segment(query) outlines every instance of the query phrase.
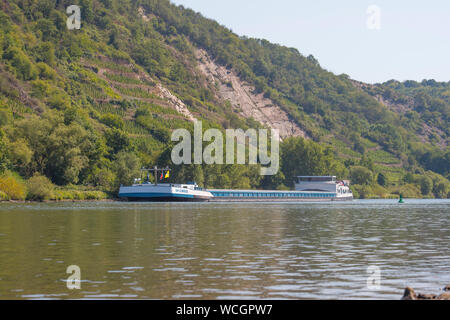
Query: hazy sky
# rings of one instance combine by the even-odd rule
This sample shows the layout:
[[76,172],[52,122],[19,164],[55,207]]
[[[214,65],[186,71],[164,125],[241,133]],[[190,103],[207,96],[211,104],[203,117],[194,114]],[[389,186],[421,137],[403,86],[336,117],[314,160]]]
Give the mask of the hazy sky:
[[[371,1],[361,0],[344,0],[340,1],[324,0],[223,0],[171,0],[176,4],[181,4],[217,21],[239,35],[266,39],[272,42],[296,48],[304,55],[312,54],[318,59],[322,67],[337,74],[346,73],[355,79],[371,83],[382,82],[392,79],[409,80],[435,79],[439,81],[450,81],[450,0],[375,0]],[[368,8],[373,5],[380,9],[379,21],[375,11],[367,12]],[[367,21],[370,17],[369,25],[373,27],[380,21],[380,29],[369,29]]]

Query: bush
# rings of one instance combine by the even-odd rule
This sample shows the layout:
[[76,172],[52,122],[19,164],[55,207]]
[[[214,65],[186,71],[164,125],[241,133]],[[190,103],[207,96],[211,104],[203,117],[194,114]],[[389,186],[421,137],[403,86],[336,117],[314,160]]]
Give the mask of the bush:
[[103,115],[100,120],[102,123],[112,128],[121,129],[123,129],[124,125],[124,123],[123,119],[119,116],[115,114],[108,113],[104,115]]
[[377,182],[380,186],[385,187],[387,185],[387,181],[386,177],[383,173],[379,173],[377,177]]
[[444,182],[440,182],[433,188],[433,192],[436,198],[445,198],[447,195],[447,187],[445,183]]
[[42,79],[55,80],[56,78],[56,72],[49,66],[45,63],[44,62],[40,62],[36,64],[39,74],[39,78]]
[[369,185],[373,182],[373,177],[372,172],[368,169],[364,167],[360,166],[356,166],[351,168],[350,173],[350,177],[352,184],[365,185]]
[[4,192],[2,191],[0,191],[0,201],[8,201],[9,199],[8,195]]
[[54,192],[54,199],[57,200],[73,200],[74,198],[72,193],[68,191],[62,190],[58,190]]
[[69,190],[58,190],[54,192],[54,199],[59,201],[62,200],[103,200],[108,198],[106,193],[105,193],[101,191],[89,191]]
[[35,200],[40,201],[54,199],[54,187],[50,180],[47,177],[37,174],[30,178],[27,183],[28,187],[28,194],[27,198],[30,200]]
[[366,185],[352,185],[351,187],[354,197],[355,198],[364,199],[373,197],[372,190],[370,186]]
[[0,191],[1,191],[7,195],[11,200],[25,200],[26,194],[26,186],[20,181],[14,177],[10,175],[5,175],[1,177],[0,178]]
[[427,195],[430,193],[433,187],[433,182],[429,177],[423,176],[418,180],[418,181],[422,195],[426,196]]
[[23,53],[20,49],[12,47],[6,52],[5,57],[9,60],[11,64],[15,69],[17,77],[22,80],[31,80],[36,79],[38,75],[38,71],[31,61],[28,56]]
[[354,199],[360,199],[361,197],[357,189],[359,188],[355,188],[354,185],[351,185],[350,188],[352,192]]
[[398,188],[391,193],[401,195],[405,198],[421,198],[421,194],[420,190],[416,185],[412,184],[407,184]]
[[99,191],[86,191],[85,194],[85,199],[88,200],[102,200],[107,198],[107,197],[106,193]]
[[371,188],[372,194],[377,197],[381,198],[385,198],[384,199],[389,197],[389,192],[383,187],[379,185],[373,185]]

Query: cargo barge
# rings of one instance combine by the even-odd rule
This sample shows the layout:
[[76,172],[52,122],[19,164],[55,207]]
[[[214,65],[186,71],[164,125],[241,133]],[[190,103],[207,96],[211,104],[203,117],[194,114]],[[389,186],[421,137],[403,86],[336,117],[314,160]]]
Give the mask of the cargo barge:
[[349,187],[349,181],[338,181],[335,176],[298,176],[295,180],[295,191],[267,190],[242,190],[220,189],[204,189],[200,187],[195,183],[179,184],[170,184],[168,183],[158,184],[158,172],[161,172],[161,180],[163,176],[168,174],[169,169],[159,169],[155,167],[154,169],[142,169],[155,172],[155,184],[150,183],[148,173],[146,182],[134,184],[131,186],[121,186],[119,192],[119,198],[130,201],[149,201],[170,202],[181,201],[185,202],[192,201],[196,202],[211,201],[217,202],[236,201],[288,201],[292,202],[311,201],[344,201],[353,199],[353,195]]
[[235,190],[209,189],[208,191],[214,196],[210,201],[290,201],[294,202],[305,201],[344,201],[353,199],[353,195],[349,187],[349,181],[338,181],[335,176],[297,176],[295,183],[295,191],[265,190]]

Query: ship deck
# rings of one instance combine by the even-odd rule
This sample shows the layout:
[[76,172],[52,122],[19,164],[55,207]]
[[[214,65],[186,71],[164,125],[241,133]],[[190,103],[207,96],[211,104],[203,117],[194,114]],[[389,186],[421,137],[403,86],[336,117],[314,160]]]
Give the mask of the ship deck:
[[238,190],[216,189],[207,189],[214,197],[209,201],[263,201],[267,200],[284,201],[321,201],[344,200],[349,200],[353,197],[337,197],[337,193],[327,192],[297,191],[260,190]]

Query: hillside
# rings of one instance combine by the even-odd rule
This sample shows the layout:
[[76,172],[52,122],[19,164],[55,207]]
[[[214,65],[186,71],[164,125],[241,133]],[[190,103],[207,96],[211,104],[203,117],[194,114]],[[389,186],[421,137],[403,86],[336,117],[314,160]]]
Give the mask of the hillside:
[[[206,187],[249,188],[285,188],[292,185],[292,176],[302,174],[333,174],[354,180],[354,191],[362,197],[374,196],[385,197],[393,193],[417,197],[448,197],[450,161],[448,144],[449,84],[432,81],[400,83],[393,81],[377,85],[369,85],[324,70],[313,56],[304,57],[298,50],[260,40],[238,36],[225,27],[193,11],[163,0],[120,1],[116,0],[12,0],[0,0],[0,171],[7,177],[15,179],[23,197],[34,198],[30,191],[34,183],[45,183],[50,191],[40,198],[65,198],[64,190],[100,190],[113,195],[120,183],[130,183],[142,166],[170,165],[171,131],[178,128],[193,129],[193,119],[201,120],[204,128],[276,128],[282,138],[281,170],[277,176],[261,178],[258,174],[258,167],[249,165],[173,166],[172,181],[195,180]],[[66,7],[77,3],[82,9],[81,30],[67,30]],[[0,198],[12,198],[0,185]]]

